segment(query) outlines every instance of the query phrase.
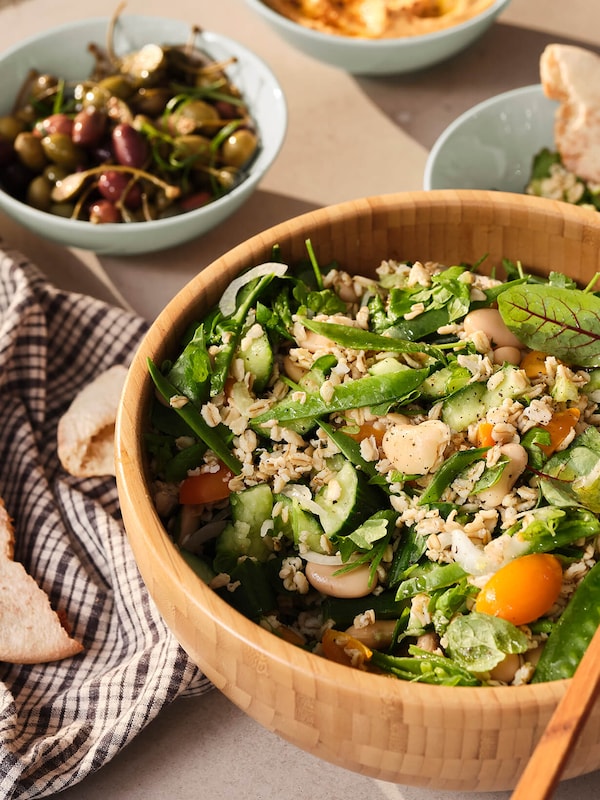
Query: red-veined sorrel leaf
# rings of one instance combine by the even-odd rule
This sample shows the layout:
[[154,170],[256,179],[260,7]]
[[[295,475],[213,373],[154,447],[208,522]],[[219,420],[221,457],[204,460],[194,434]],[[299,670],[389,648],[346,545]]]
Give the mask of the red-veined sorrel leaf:
[[581,290],[541,284],[523,284],[508,289],[498,297],[498,306],[504,322],[523,344],[530,348],[552,355],[569,364],[585,367],[600,367],[600,298]]

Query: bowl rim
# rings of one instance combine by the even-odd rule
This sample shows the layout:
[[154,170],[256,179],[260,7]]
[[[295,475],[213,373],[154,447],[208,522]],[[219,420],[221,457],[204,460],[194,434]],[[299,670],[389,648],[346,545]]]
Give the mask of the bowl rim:
[[280,27],[291,35],[312,40],[324,46],[335,46],[341,49],[353,50],[358,49],[366,51],[373,48],[394,50],[403,45],[416,46],[433,43],[448,36],[450,32],[459,34],[481,24],[489,18],[498,15],[504,8],[510,4],[511,0],[495,0],[486,8],[474,16],[457,24],[439,30],[413,36],[374,38],[349,37],[345,35],[319,31],[289,19],[268,6],[261,0],[245,0],[246,4],[253,8],[256,12],[276,27]]
[[558,102],[550,99],[545,94],[540,82],[519,87],[494,95],[475,104],[456,117],[441,133],[435,141],[427,157],[423,177],[423,189],[428,190],[438,189],[432,185],[433,172],[440,154],[450,139],[464,124],[483,112],[492,109],[498,105],[516,98],[527,97],[535,98],[554,106],[558,107]]
[[[188,567],[177,575],[188,606],[197,608],[205,616],[236,639],[238,645],[251,648],[265,658],[288,666],[293,672],[307,676],[314,682],[315,676],[332,690],[358,692],[368,699],[408,704],[414,699],[421,705],[426,697],[431,705],[431,693],[448,708],[463,708],[466,701],[478,708],[486,704],[506,706],[507,701],[518,703],[520,708],[538,707],[541,695],[548,708],[561,699],[571,679],[519,686],[453,687],[407,682],[350,668],[327,660],[283,640],[242,615],[199,579]],[[144,462],[141,439],[127,420],[142,420],[144,401],[151,389],[150,380],[145,367],[147,357],[164,358],[169,346],[164,340],[168,329],[174,337],[170,308],[180,306],[177,316],[180,334],[189,318],[194,306],[224,269],[237,262],[241,270],[247,247],[255,244],[259,250],[289,234],[288,220],[251,237],[221,256],[198,273],[181,289],[156,318],[142,340],[128,372],[117,415],[115,438],[117,483],[123,505],[137,510],[143,497],[149,505],[156,533],[144,540],[144,547],[163,563],[165,573],[184,562],[161,522],[150,495],[143,471],[134,465]],[[489,190],[416,190],[362,198],[307,212],[294,218],[293,222],[308,222],[314,226],[330,218],[331,208],[336,209],[336,215],[370,213],[374,207],[373,203],[405,203],[415,211],[460,200],[462,205],[477,209],[486,203],[502,209],[531,206],[543,208],[545,216],[559,220],[567,230],[570,222],[599,228],[600,222],[583,209],[559,201]]]
[[[210,55],[210,45],[218,45],[235,50],[262,72],[263,78],[268,78],[273,96],[278,101],[281,126],[271,128],[277,133],[272,152],[258,167],[251,165],[246,178],[217,200],[195,209],[173,216],[139,223],[145,226],[151,223],[153,232],[167,231],[178,226],[183,220],[191,222],[216,213],[230,202],[240,199],[260,182],[273,164],[283,147],[289,122],[289,111],[283,87],[272,69],[261,56],[234,38],[216,31],[200,29],[195,35],[206,44]],[[68,237],[70,231],[74,235],[84,235],[91,223],[87,221],[57,216],[33,207],[18,200],[0,187],[0,202],[3,207],[16,209],[14,213],[28,220],[27,224],[31,226],[51,224],[54,231],[62,237]],[[34,48],[41,41],[47,41],[61,35],[99,25],[109,26],[112,17],[100,15],[66,22],[27,37],[8,48],[0,56],[0,67],[5,60],[14,58],[24,50]],[[143,20],[160,26],[162,22],[191,29],[190,23],[183,19],[150,14],[125,13],[119,16],[119,22],[132,29]],[[102,227],[108,238],[126,232],[142,232],[148,228],[138,228],[138,223],[104,223]]]

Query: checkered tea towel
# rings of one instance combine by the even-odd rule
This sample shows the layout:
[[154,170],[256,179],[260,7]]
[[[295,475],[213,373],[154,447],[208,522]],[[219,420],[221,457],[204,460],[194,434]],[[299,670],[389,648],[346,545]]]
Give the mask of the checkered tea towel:
[[5,799],[43,797],[75,784],[110,760],[169,703],[183,693],[196,694],[211,687],[207,679],[194,667],[163,623],[141,580],[124,532],[114,478],[75,479],[65,472],[57,459],[56,424],[77,393],[103,371],[116,364],[128,364],[146,328],[145,322],[128,312],[83,295],[61,291],[51,285],[42,273],[19,254],[0,251],[0,493],[15,524],[15,556],[48,594],[54,608],[65,612],[75,638],[84,644],[84,652],[72,658],[47,664],[23,666],[0,663],[0,795]]

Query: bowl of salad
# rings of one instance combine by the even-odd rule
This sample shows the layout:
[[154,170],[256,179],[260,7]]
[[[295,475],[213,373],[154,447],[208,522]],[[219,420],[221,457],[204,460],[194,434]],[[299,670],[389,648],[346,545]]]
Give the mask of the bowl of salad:
[[[455,190],[404,193],[359,199],[305,214],[269,229],[231,250],[197,275],[166,307],[150,328],[130,368],[116,426],[117,479],[124,522],[142,575],[166,622],[184,648],[220,690],[258,722],[323,759],[383,780],[444,790],[495,791],[513,788],[600,621],[599,545],[600,397],[600,299],[596,287],[600,226],[586,211],[561,202],[503,192]],[[593,710],[564,774],[573,777],[600,768],[600,709]]]

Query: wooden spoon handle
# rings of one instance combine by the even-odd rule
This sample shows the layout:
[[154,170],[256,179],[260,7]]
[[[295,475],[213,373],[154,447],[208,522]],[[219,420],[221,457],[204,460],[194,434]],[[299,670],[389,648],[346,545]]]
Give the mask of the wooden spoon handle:
[[574,675],[566,692],[558,704],[517,785],[511,796],[511,800],[549,800],[552,796],[574,744],[593,706],[600,687],[600,626],[596,631]]

